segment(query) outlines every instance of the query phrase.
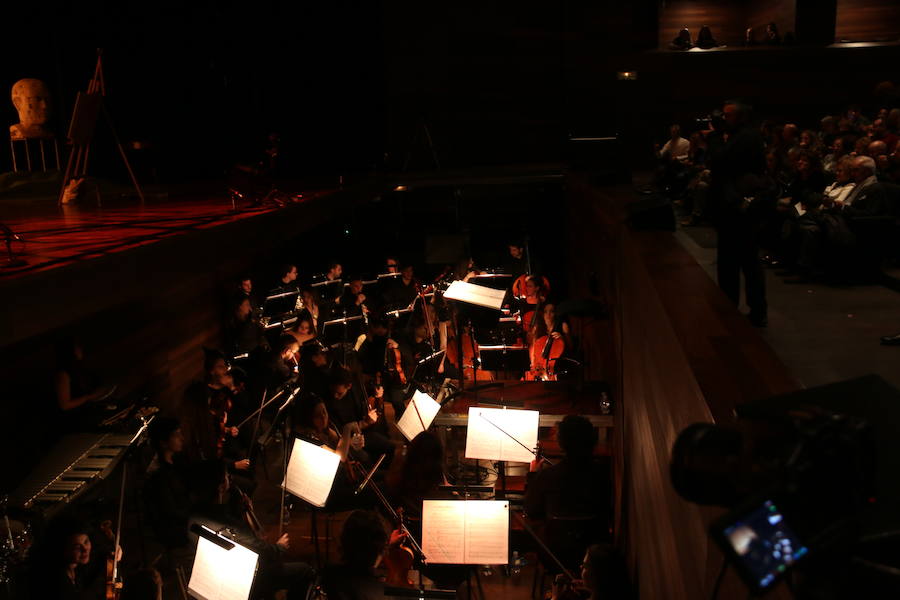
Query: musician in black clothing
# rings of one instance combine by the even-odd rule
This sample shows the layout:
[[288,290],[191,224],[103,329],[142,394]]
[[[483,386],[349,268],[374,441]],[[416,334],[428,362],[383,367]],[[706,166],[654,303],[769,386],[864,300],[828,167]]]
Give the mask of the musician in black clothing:
[[406,264],[402,269],[400,278],[395,278],[387,285],[383,295],[383,304],[385,311],[404,309],[410,306],[415,299],[417,294],[416,282],[414,276],[414,266]]
[[272,349],[265,362],[263,372],[264,384],[270,395],[283,385],[296,376],[299,371],[299,367],[296,357],[300,347],[295,337],[289,334],[282,334],[277,347]]
[[[557,438],[565,456],[558,464],[543,468],[547,464],[539,460],[533,461],[526,488],[525,511],[530,518],[547,521],[546,534],[548,545],[560,554],[565,565],[581,559],[587,544],[605,540],[608,536],[611,501],[610,475],[608,467],[593,458],[593,451],[597,441],[597,434],[591,422],[581,415],[568,415],[558,425]],[[560,529],[559,523],[569,523],[579,519],[579,534],[583,547],[577,547],[568,540],[573,537]]]
[[268,350],[268,345],[263,326],[253,318],[253,311],[250,299],[244,298],[233,306],[231,315],[226,327],[226,347],[231,357],[235,357],[244,355],[255,356],[258,352]]
[[337,308],[337,312],[349,316],[354,316],[362,314],[367,298],[363,291],[363,282],[361,277],[355,276],[350,279],[348,284],[344,289],[343,294],[336,300]]
[[353,375],[350,370],[345,367],[340,367],[332,373],[326,405],[329,415],[340,428],[350,423],[357,423],[365,438],[365,445],[370,455],[375,456],[386,454],[389,458],[393,456],[394,446],[390,441],[383,430],[374,427],[379,420],[379,416],[376,410],[368,408],[365,397],[365,390],[353,391]]
[[512,276],[513,281],[520,276],[528,272],[527,264],[524,245],[521,241],[517,240],[510,240],[508,244],[508,254],[502,264],[503,271]]
[[[58,518],[51,522],[42,538],[29,553],[31,576],[29,596],[37,600],[103,600],[105,596],[105,576],[106,556],[111,553],[114,544],[103,535],[95,535],[87,524],[67,515]],[[117,551],[121,558],[121,547]]]
[[324,349],[319,344],[310,344],[302,348],[301,359],[301,371],[303,379],[303,390],[305,394],[311,394],[323,399],[328,398],[329,386],[329,368],[328,357]]
[[245,504],[239,491],[234,489],[225,466],[219,461],[208,461],[199,466],[193,481],[197,507],[191,520],[216,531],[227,529],[227,535],[238,543],[259,554],[259,565],[254,588],[263,596],[268,597],[278,590],[288,590],[288,600],[304,599],[314,574],[313,569],[304,563],[285,561],[285,552],[291,547],[288,534],[283,534],[275,544],[269,543],[249,527],[246,515],[250,508]]
[[296,282],[298,275],[297,265],[286,263],[280,267],[278,274],[278,279],[268,293],[268,297],[288,293],[289,295],[277,298],[267,299],[264,309],[264,314],[274,316],[281,315],[292,312],[296,306],[297,298],[292,292],[300,293],[299,287]]
[[183,454],[184,438],[179,422],[174,418],[157,417],[149,428],[149,436],[156,455],[148,470],[149,475],[144,487],[147,510],[154,533],[160,542],[169,550],[186,546],[188,541],[187,530],[191,504],[189,486],[190,476],[188,464]]
[[343,526],[340,539],[342,560],[341,564],[327,566],[322,575],[323,588],[330,600],[379,600],[384,597],[384,586],[375,572],[375,567],[386,548],[389,538],[383,522],[377,513],[368,511],[356,510],[348,517]]

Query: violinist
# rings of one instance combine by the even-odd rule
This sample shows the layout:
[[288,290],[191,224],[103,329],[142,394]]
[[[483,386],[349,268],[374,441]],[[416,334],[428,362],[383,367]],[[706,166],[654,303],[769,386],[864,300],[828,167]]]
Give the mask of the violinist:
[[304,305],[305,315],[311,322],[313,332],[317,332],[318,329],[320,313],[317,296],[311,289],[306,288],[301,291],[301,295]]
[[350,514],[343,526],[340,536],[341,564],[327,566],[322,575],[323,588],[330,600],[380,600],[385,597],[384,586],[375,571],[383,556],[389,539],[384,523],[377,513],[369,511],[357,510]]
[[183,453],[185,439],[178,421],[172,418],[158,417],[150,424],[149,437],[156,455],[148,468],[148,477],[144,487],[145,502],[150,520],[150,524],[157,539],[169,550],[186,546],[188,541],[187,533],[188,519],[190,515],[189,468]]
[[238,543],[256,552],[259,556],[258,570],[253,589],[263,597],[271,597],[277,590],[288,590],[288,598],[303,598],[314,575],[313,569],[304,563],[285,561],[285,554],[291,545],[289,535],[285,533],[272,545],[250,528],[245,513],[249,507],[240,491],[233,486],[227,470],[220,461],[205,461],[197,467],[193,480],[194,494],[197,501],[192,520],[209,528],[218,531],[227,528],[230,536]]
[[385,434],[373,426],[379,421],[379,415],[377,409],[368,407],[363,389],[353,394],[353,375],[350,370],[345,367],[340,367],[333,372],[330,384],[329,395],[326,404],[330,416],[342,427],[355,422],[365,437],[365,445],[371,455],[387,454],[388,458],[393,456],[394,446]]
[[[424,499],[436,499],[442,496],[439,486],[447,483],[443,472],[444,459],[444,448],[437,436],[428,430],[419,434],[409,443],[405,455],[399,456],[392,464],[385,478],[386,492],[394,506],[403,509],[403,514],[408,520],[407,527],[416,540],[422,541],[422,508]],[[456,590],[467,577],[468,573],[466,567],[453,565],[426,565],[423,571],[428,578],[433,580],[438,587]]]
[[[64,515],[53,520],[48,526],[45,533],[28,555],[31,571],[31,597],[42,600],[52,598],[56,600],[104,600],[106,589],[105,571],[107,554],[111,555],[114,544],[103,535],[95,535],[87,524],[72,516]],[[121,548],[117,548],[117,554],[121,558]]]
[[293,328],[285,332],[293,336],[301,347],[308,343],[313,341],[317,336],[310,316],[304,313],[298,320]]

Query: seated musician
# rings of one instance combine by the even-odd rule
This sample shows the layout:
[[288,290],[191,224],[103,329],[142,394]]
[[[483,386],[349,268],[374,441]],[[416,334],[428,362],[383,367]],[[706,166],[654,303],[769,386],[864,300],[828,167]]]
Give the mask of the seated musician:
[[[49,524],[43,536],[29,552],[30,584],[30,597],[37,599],[72,600],[102,600],[106,597],[105,574],[107,556],[111,555],[114,544],[104,535],[95,535],[87,524],[69,515],[57,518]],[[117,552],[121,558],[121,547]]]
[[344,289],[342,294],[336,300],[338,314],[349,316],[360,315],[365,308],[366,296],[363,292],[363,282],[361,277],[354,276],[349,280],[349,284]]
[[174,418],[157,417],[152,423],[149,429],[149,436],[155,455],[148,470],[149,475],[144,487],[145,500],[151,526],[158,540],[168,549],[184,547],[188,541],[187,530],[190,513],[190,475],[186,459],[183,454],[184,438],[179,422]]
[[296,324],[293,328],[286,331],[286,333],[293,336],[301,347],[305,344],[314,340],[317,336],[316,332],[313,326],[311,317],[305,314],[299,318]]
[[508,254],[502,265],[504,272],[510,274],[514,280],[527,272],[527,263],[525,255],[525,250],[524,243],[518,239],[511,239],[508,244]]
[[358,460],[366,462],[361,454],[365,445],[365,441],[358,424],[354,422],[346,423],[340,433],[335,425],[331,422],[325,402],[322,398],[310,395],[303,398],[295,404],[294,415],[294,434],[306,440],[328,448],[341,456],[342,461],[346,461],[351,454]]
[[365,471],[375,463],[365,449],[365,439],[356,422],[346,423],[340,433],[330,419],[324,401],[320,398],[308,395],[295,405],[294,416],[294,434],[305,440],[319,445],[333,451],[341,457],[342,465],[336,476],[326,506],[329,510],[336,511],[371,506],[374,500],[368,490],[359,495],[354,493]]
[[329,379],[330,374],[328,357],[324,348],[318,344],[310,344],[301,348],[301,371],[303,379],[303,393],[317,396],[321,398],[328,398],[330,384]]
[[[558,425],[557,438],[565,456],[557,465],[541,468],[547,464],[537,460],[532,463],[526,488],[525,511],[530,518],[539,520],[570,519],[583,519],[591,531],[582,532],[589,540],[598,541],[608,538],[611,506],[610,472],[607,466],[593,458],[593,452],[597,442],[597,433],[590,421],[579,415],[567,415]],[[577,550],[579,558],[583,548]]]
[[364,390],[353,392],[353,376],[350,370],[345,367],[340,367],[332,373],[326,405],[328,409],[328,413],[341,428],[351,423],[356,423],[364,435],[366,448],[372,456],[379,456],[385,453],[389,459],[394,455],[394,445],[383,432],[374,426],[379,420],[378,412],[374,409],[369,409],[363,396]]
[[390,283],[386,285],[383,295],[382,301],[385,311],[405,309],[409,307],[415,299],[417,294],[416,282],[414,276],[414,270],[413,266],[407,264],[402,268],[400,277],[392,279]]
[[[298,270],[296,265],[291,263],[286,263],[279,268],[278,277],[268,293],[269,296],[290,292],[294,292],[300,290],[296,282],[298,275]],[[280,315],[292,312],[296,303],[296,297],[292,295],[280,298],[277,298],[267,301],[265,309],[266,314],[271,315]]]
[[[444,451],[443,446],[435,434],[426,431],[417,435],[409,444],[405,455],[400,455],[392,464],[385,478],[386,493],[395,507],[402,508],[405,516],[408,520],[407,527],[416,540],[422,542],[422,514],[423,500],[439,498],[443,495],[450,498],[439,490],[439,486],[447,484],[443,469],[444,461]],[[445,589],[457,589],[467,577],[468,572],[466,567],[455,565],[427,565],[423,572],[439,587]]]
[[314,291],[308,288],[304,288],[301,293],[306,314],[310,320],[313,331],[319,331],[320,313],[317,296]]
[[56,370],[54,376],[54,387],[56,407],[61,412],[60,423],[63,429],[72,430],[87,425],[92,425],[98,411],[92,403],[97,402],[109,396],[114,387],[101,387],[97,376],[85,366],[82,347],[76,340],[69,338],[58,342],[56,349]]
[[239,280],[230,297],[227,299],[229,304],[234,305],[239,304],[242,300],[246,299],[250,300],[251,306],[253,310],[257,310],[261,304],[257,295],[253,290],[253,283],[252,278],[248,275],[242,275]]
[[244,355],[253,356],[268,349],[268,342],[264,334],[264,328],[258,321],[253,318],[253,309],[249,298],[243,298],[234,305],[225,329],[227,351],[234,357]]
[[376,567],[384,554],[389,538],[384,523],[376,512],[357,510],[350,514],[343,526],[340,537],[341,564],[327,566],[322,574],[322,584],[325,592],[330,600],[379,600],[384,598],[384,586],[375,572]]
[[265,361],[263,368],[263,376],[264,384],[270,395],[274,393],[282,386],[297,376],[299,369],[297,357],[300,347],[295,335],[287,333],[281,335],[277,345],[269,354]]
[[[573,347],[569,324],[565,320],[557,322],[556,317],[555,304],[547,302],[543,308],[541,318],[535,318],[534,320],[529,350],[532,373],[540,379],[555,379],[557,368],[565,366],[560,362],[562,358],[571,354]],[[562,352],[556,351],[561,346]]]
[[340,297],[343,292],[342,280],[343,268],[340,262],[333,260],[327,264],[326,271],[321,275],[315,278],[314,284],[322,303],[323,307],[332,311],[337,299]]
[[260,532],[254,531],[251,518],[252,506],[247,503],[240,491],[234,488],[225,465],[219,461],[206,461],[199,466],[193,479],[196,507],[191,520],[216,531],[228,528],[230,538],[259,554],[259,565],[254,588],[262,597],[268,597],[278,590],[288,590],[288,599],[304,598],[313,576],[313,569],[304,563],[285,561],[285,553],[290,547],[290,537],[286,532],[274,544],[267,542]]
[[204,349],[204,364],[205,374],[204,381],[191,384],[187,389],[179,412],[185,438],[185,451],[188,458],[193,462],[215,458],[227,458],[231,468],[240,471],[246,471],[251,467],[247,458],[226,454],[226,438],[238,436],[237,430],[227,426],[228,412],[231,408],[234,391],[234,381],[229,371],[223,354],[216,350]]

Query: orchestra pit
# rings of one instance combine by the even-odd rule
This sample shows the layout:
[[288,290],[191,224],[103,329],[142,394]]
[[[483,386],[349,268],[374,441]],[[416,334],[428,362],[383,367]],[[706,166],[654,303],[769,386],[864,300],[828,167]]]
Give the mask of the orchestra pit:
[[881,599],[900,594],[900,158],[900,4],[884,0],[658,0],[489,3],[102,3],[6,5],[3,66],[9,142],[0,153],[0,362],[3,455],[0,487],[0,599],[374,600],[382,598],[505,600]]

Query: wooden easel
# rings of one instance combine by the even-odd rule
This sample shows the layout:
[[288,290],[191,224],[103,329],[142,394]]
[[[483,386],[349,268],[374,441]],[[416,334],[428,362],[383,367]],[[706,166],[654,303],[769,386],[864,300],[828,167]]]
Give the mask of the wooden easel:
[[[144,204],[144,197],[103,101],[105,94],[105,84],[102,65],[102,50],[98,50],[94,73],[88,84],[86,93],[78,92],[68,135],[68,141],[72,145],[57,202],[61,205],[67,186],[74,180],[86,178],[91,143],[99,111],[102,111],[108,123],[117,147],[142,205]],[[100,199],[98,191],[97,198],[99,207]]]

